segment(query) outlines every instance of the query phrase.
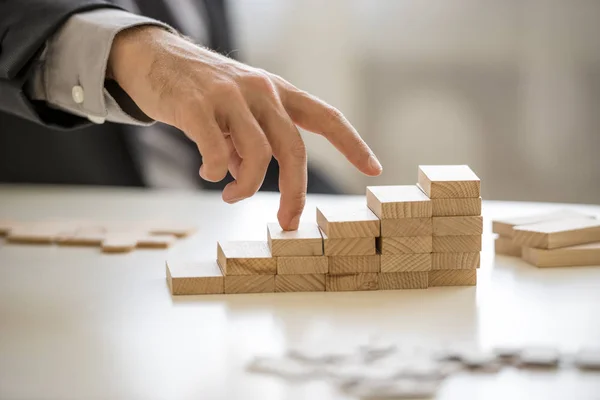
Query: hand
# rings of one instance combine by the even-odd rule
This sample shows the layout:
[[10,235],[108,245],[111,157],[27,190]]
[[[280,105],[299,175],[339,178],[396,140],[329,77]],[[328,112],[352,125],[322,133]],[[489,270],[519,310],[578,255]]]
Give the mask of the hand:
[[280,168],[279,185],[281,196],[278,219],[282,229],[296,230],[305,204],[307,184],[307,157],[305,145],[296,126],[324,136],[362,172],[372,176],[380,175],[382,168],[376,157],[352,126],[338,110],[309,94],[295,87],[280,77],[222,56],[157,27],[141,27],[123,31],[115,38],[108,65],[109,73],[147,115],[154,119],[177,127],[196,143],[204,160],[199,172],[203,179],[214,182],[222,180],[229,170],[235,180],[226,186],[222,195],[224,202],[233,203],[253,195],[260,188],[272,155],[278,161]]

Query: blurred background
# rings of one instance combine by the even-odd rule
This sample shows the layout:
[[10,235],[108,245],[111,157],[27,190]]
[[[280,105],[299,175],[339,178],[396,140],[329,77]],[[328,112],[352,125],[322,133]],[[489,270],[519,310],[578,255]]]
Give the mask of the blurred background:
[[367,178],[360,175],[320,137],[305,134],[310,161],[333,180],[345,193],[364,193],[366,185],[415,183],[418,164],[469,164],[482,179],[483,196],[488,199],[600,203],[600,0],[326,0],[229,0],[238,56],[245,62],[281,75],[296,85],[319,96],[344,112],[376,153],[384,166],[384,174],[378,178]]

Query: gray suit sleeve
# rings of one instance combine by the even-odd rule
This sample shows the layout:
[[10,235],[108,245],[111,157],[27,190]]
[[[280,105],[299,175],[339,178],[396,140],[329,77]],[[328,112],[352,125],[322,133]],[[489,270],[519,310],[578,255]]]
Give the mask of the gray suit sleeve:
[[121,10],[101,9],[73,15],[53,37],[49,39],[40,60],[26,89],[30,98],[47,102],[51,106],[76,115],[84,117],[95,123],[102,123],[106,121],[128,124],[148,125],[155,122],[142,112],[120,87],[115,82],[106,80],[107,63],[114,38],[120,31],[142,25],[156,25],[175,32],[172,28],[161,22]]

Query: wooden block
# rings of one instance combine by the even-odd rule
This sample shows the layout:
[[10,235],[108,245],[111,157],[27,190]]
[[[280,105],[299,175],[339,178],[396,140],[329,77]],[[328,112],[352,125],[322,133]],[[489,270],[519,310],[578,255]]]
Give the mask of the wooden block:
[[436,236],[432,237],[432,241],[433,253],[456,252],[479,252],[482,248],[482,235],[462,235],[460,236]]
[[275,275],[275,292],[312,292],[325,291],[325,274],[307,274],[301,275]]
[[429,272],[429,287],[448,286],[471,286],[476,285],[477,279],[477,269],[471,269],[469,270],[433,270]]
[[161,249],[168,248],[176,242],[177,237],[173,235],[145,235],[137,240],[137,247],[142,248]]
[[432,244],[433,240],[432,236],[408,236],[406,237],[383,237],[377,238],[377,249],[380,254],[401,254],[424,253],[432,253]]
[[600,241],[600,220],[581,218],[575,219],[565,219],[520,226],[515,226],[514,229],[513,243],[518,246],[551,249],[580,244],[591,243]]
[[409,254],[387,255],[385,254],[381,255],[381,273],[398,272],[413,272],[428,271],[432,269],[432,255],[423,253],[421,254]]
[[329,238],[325,233],[321,232],[323,237],[324,253],[326,256],[343,255],[373,255],[377,254],[376,249],[376,238],[370,237],[340,238]]
[[275,275],[231,275],[224,277],[224,290],[225,294],[257,293],[273,293],[275,290]]
[[515,226],[536,224],[538,223],[547,222],[564,219],[587,218],[591,219],[596,218],[594,215],[568,209],[560,209],[548,213],[536,214],[532,215],[508,218],[504,218],[492,221],[492,231],[502,236],[512,238],[514,234],[513,229]]
[[330,275],[326,275],[326,291],[357,291],[378,290],[378,273],[360,273],[358,274]]
[[395,237],[418,236],[425,236],[432,235],[432,218],[404,218],[400,219],[389,219],[381,220],[381,236],[386,237]]
[[317,208],[317,222],[322,231],[330,238],[367,237],[376,237],[380,236],[380,222],[376,215],[365,205],[349,207],[336,206],[324,208]]
[[549,250],[545,249],[528,248],[528,247],[523,248],[522,258],[529,263],[539,267],[557,267],[580,266],[589,266],[591,265],[600,266],[600,242],[572,246]]
[[426,289],[428,286],[428,272],[401,272],[383,273],[383,272],[379,274],[379,290],[417,289]]
[[102,243],[102,252],[107,253],[125,253],[133,251],[137,245],[138,236],[127,233],[108,233]]
[[522,247],[517,245],[513,244],[512,238],[500,236],[496,238],[494,243],[495,247],[495,253],[498,254],[517,257],[521,257],[522,251]]
[[481,197],[475,198],[439,198],[431,200],[432,208],[432,216],[474,216],[481,215],[482,203]]
[[459,217],[433,217],[433,236],[449,236],[472,235],[481,235],[483,231],[483,216],[461,216]]
[[142,227],[136,227],[136,230],[146,230],[153,235],[173,235],[180,238],[186,237],[191,235],[197,231],[197,227],[188,223],[183,222],[169,221],[161,221],[150,224],[149,228],[145,227],[142,229]]
[[297,231],[285,231],[280,227],[278,223],[271,223],[267,225],[267,230],[269,246],[272,256],[314,256],[323,255],[323,240],[319,228],[316,224],[301,224]]
[[475,252],[473,253],[432,253],[432,270],[453,270],[458,269],[463,270],[480,268],[480,252]]
[[267,242],[263,241],[232,241],[228,242],[218,242],[217,251],[217,259],[224,276],[235,275],[272,275],[276,274],[277,268],[277,259],[272,257]]
[[167,279],[170,290],[173,295],[190,295],[213,294],[220,294],[224,293],[224,279],[217,262],[184,262],[168,260],[166,264],[167,270]]
[[329,257],[329,274],[334,275],[360,273],[375,273],[380,272],[380,255],[372,255],[370,256],[335,256]]
[[367,205],[379,219],[384,219],[406,218],[421,217],[432,217],[432,207],[430,199],[415,185],[398,185],[396,186],[373,186],[367,187],[366,193]]
[[418,177],[418,183],[428,197],[432,199],[439,198],[477,198],[481,196],[480,189],[480,180],[474,172],[466,165],[424,165],[419,166]]
[[277,267],[277,274],[287,275],[294,274],[324,274],[328,273],[328,257],[324,256],[297,256],[292,257],[276,257]]

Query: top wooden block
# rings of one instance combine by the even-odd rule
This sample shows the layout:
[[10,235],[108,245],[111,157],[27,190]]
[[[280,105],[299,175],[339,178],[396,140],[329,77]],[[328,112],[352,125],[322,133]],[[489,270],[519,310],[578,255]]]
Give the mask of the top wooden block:
[[422,188],[426,195],[433,199],[436,198],[465,198],[480,197],[480,180],[474,172],[466,165],[424,165],[419,166],[418,177],[418,185]]
[[534,224],[514,227],[513,243],[520,246],[548,249],[552,249],[574,245],[596,242],[600,241],[600,220],[581,218],[575,219],[565,219]]
[[380,221],[374,213],[365,205],[359,205],[357,206],[337,206],[322,208],[317,208],[317,222],[322,231],[330,238],[359,237],[380,237]]
[[564,219],[581,218],[596,218],[593,215],[567,209],[560,209],[551,212],[540,214],[499,219],[492,222],[492,231],[502,236],[509,237],[513,237],[513,227],[521,225],[527,225]]
[[373,186],[367,187],[366,195],[368,207],[372,210],[375,215],[381,219],[409,218],[418,217],[432,217],[432,207],[431,200],[424,194],[420,188],[415,185],[398,185],[396,186]]
[[270,249],[272,256],[313,256],[323,255],[323,239],[317,224],[300,224],[298,230],[294,231],[285,231],[280,227],[278,223],[269,223],[267,227],[268,240]]
[[276,274],[277,268],[276,258],[272,258],[267,242],[259,241],[232,241],[228,242],[218,242],[217,255],[217,261],[224,275],[253,275],[257,274],[261,275]]

